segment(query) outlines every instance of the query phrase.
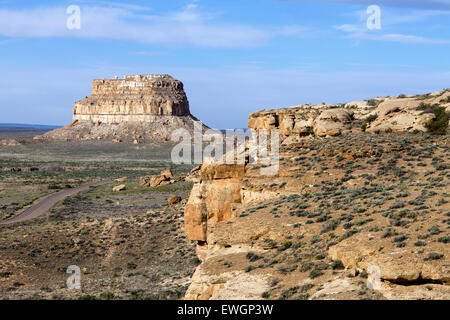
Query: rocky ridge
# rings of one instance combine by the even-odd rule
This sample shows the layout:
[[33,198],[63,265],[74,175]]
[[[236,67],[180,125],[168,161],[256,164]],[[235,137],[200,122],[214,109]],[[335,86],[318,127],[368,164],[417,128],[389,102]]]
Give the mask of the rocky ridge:
[[366,131],[371,133],[391,131],[400,133],[411,132],[426,132],[428,124],[436,117],[434,109],[438,107],[444,108],[446,113],[450,113],[450,89],[429,94],[379,98],[363,101],[355,101],[344,104],[333,105],[329,104],[313,105],[301,105],[288,108],[260,111],[250,114],[248,124],[249,129],[264,130],[278,129],[283,143],[297,142],[306,137],[318,137],[337,136],[345,134],[358,134]]
[[221,164],[207,161],[188,178],[194,185],[185,208],[185,227],[188,239],[197,241],[197,255],[202,260],[193,277],[185,299],[448,299],[450,295],[450,244],[449,165],[450,154],[448,135],[439,136],[424,134],[439,114],[433,111],[439,109],[449,113],[449,90],[427,95],[377,99],[333,107],[329,105],[307,106],[256,112],[249,116],[249,129],[279,129],[281,140],[279,171],[273,176],[261,174],[261,163],[250,163],[248,155],[244,164]]

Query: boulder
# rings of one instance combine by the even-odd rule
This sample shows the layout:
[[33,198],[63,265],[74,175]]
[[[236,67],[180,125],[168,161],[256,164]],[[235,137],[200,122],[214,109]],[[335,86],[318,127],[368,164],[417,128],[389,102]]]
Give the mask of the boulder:
[[322,112],[314,121],[313,125],[315,135],[320,137],[331,136],[337,136],[342,134],[346,130],[350,129],[350,125],[353,119],[353,112],[348,110],[342,109],[331,109]]
[[164,175],[155,175],[148,177],[150,176],[141,177],[140,180],[139,184],[142,186],[147,187],[154,187],[162,185],[166,185],[175,182],[175,180],[171,179],[171,178]]
[[170,169],[165,170],[161,171],[160,175],[170,178],[173,178],[173,175]]
[[126,190],[126,185],[122,184],[123,185],[119,185],[112,188],[113,192],[117,192],[121,191]]
[[177,204],[177,203],[181,202],[182,198],[179,196],[171,196],[173,197],[168,198],[168,204],[171,205]]
[[152,176],[150,180],[150,187],[155,187],[157,186],[170,184],[170,178],[166,176],[162,175],[154,175],[156,176]]
[[185,179],[185,181],[194,182],[198,182],[200,178],[200,173],[201,165],[198,165],[192,169],[188,174]]

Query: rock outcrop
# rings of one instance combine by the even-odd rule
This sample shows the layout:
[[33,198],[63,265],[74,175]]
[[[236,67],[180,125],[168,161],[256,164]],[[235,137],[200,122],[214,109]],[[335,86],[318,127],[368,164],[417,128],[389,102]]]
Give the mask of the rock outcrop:
[[130,75],[120,79],[103,79],[93,80],[92,95],[76,102],[73,111],[73,123],[63,128],[51,131],[36,139],[73,141],[71,140],[108,140],[116,142],[129,141],[135,144],[148,140],[165,141],[169,140],[174,129],[184,128],[192,132],[196,118],[190,114],[189,103],[182,82],[167,75]]
[[[448,231],[450,212],[447,191],[449,182],[447,158],[450,151],[448,137],[435,137],[426,135],[360,134],[351,135],[342,133],[341,137],[303,139],[299,142],[282,145],[280,149],[280,169],[275,175],[267,176],[262,173],[260,164],[246,160],[245,164],[223,164],[207,162],[192,172],[190,178],[194,185],[185,209],[185,227],[188,239],[197,241],[197,254],[202,262],[196,270],[185,298],[192,299],[448,299],[450,295],[450,236]],[[322,121],[332,130],[336,129],[327,122],[338,122],[346,125],[356,117],[348,109],[326,114],[310,124]],[[275,124],[267,113],[261,118],[254,118],[262,128]],[[287,128],[286,113],[281,112],[277,122]]]
[[210,230],[215,223],[228,220],[235,216],[235,205],[241,204],[241,197],[242,179],[244,176],[244,165],[208,164],[202,166],[199,179],[195,183],[185,208],[186,231],[190,240],[207,241]]
[[20,142],[14,139],[6,139],[4,140],[0,140],[0,145],[3,146],[12,146],[14,147],[22,145]]
[[379,132],[427,132],[426,126],[436,118],[432,108],[439,107],[445,107],[448,114],[450,107],[450,89],[439,92],[423,95],[378,98],[365,101],[355,101],[344,104],[334,105],[327,104],[315,105],[301,105],[288,108],[260,111],[250,114],[248,124],[249,129],[262,130],[278,129],[282,143],[295,143],[306,137],[324,137],[337,136],[345,134],[357,134],[365,131],[374,133]]
[[142,186],[147,187],[154,187],[166,185],[171,184],[176,182],[172,173],[170,169],[169,169],[162,171],[159,175],[147,176],[141,177],[140,180],[139,184]]

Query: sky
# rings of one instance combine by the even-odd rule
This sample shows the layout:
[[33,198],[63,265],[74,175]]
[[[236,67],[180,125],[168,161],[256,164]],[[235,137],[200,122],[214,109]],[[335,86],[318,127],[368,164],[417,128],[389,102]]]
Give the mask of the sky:
[[53,125],[65,125],[71,122],[73,103],[91,94],[92,80],[130,74],[169,74],[183,82],[190,103],[191,113],[213,129],[247,128],[248,114],[260,110],[286,107],[307,103],[339,103],[390,95],[428,93],[450,87],[450,0],[332,0],[314,1],[292,0],[160,0],[102,1],[90,0],[50,1],[18,1],[0,0],[0,123],[27,123]]

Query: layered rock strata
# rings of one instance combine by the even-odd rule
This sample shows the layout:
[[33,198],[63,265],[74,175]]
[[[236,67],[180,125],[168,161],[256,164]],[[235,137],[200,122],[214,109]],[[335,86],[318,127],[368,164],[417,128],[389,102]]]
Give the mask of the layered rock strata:
[[329,104],[313,105],[301,105],[288,108],[260,111],[250,114],[248,124],[249,129],[264,130],[278,129],[283,143],[297,142],[306,137],[318,137],[337,136],[347,134],[356,134],[365,131],[373,133],[378,132],[427,132],[426,126],[436,117],[431,107],[440,106],[446,108],[446,112],[450,112],[450,89],[430,94],[409,96],[377,98],[365,101],[355,101],[344,104],[333,105]]
[[185,227],[188,239],[197,241],[197,255],[203,261],[195,272],[185,299],[372,299],[450,299],[450,238],[449,234],[450,212],[446,190],[449,184],[447,159],[449,151],[448,136],[412,135],[407,132],[427,131],[427,124],[434,119],[433,107],[450,109],[450,90],[428,95],[379,99],[352,102],[345,105],[307,105],[291,108],[256,112],[249,116],[249,128],[260,130],[278,129],[281,137],[279,172],[270,176],[262,174],[260,163],[251,163],[247,147],[244,165],[205,162],[188,177],[194,184],[185,209]]
[[168,75],[130,75],[120,79],[103,79],[93,80],[92,89],[92,95],[76,102],[73,111],[73,122],[66,127],[49,132],[38,138],[45,139],[68,140],[113,140],[117,142],[124,140],[131,140],[137,143],[146,140],[168,141],[174,129],[185,128],[192,132],[194,124],[197,119],[190,114],[189,103],[182,82]]

